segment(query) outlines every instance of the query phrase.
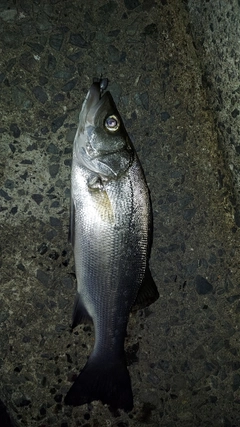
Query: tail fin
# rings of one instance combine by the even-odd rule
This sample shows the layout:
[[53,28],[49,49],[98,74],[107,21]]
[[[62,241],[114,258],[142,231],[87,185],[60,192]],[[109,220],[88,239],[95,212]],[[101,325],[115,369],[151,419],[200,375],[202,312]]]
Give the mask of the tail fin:
[[65,398],[65,404],[68,405],[79,406],[95,400],[101,400],[103,404],[108,404],[112,410],[123,409],[129,412],[133,407],[133,399],[130,376],[124,361],[118,361],[115,363],[109,363],[108,360],[100,361],[95,357],[91,356],[81,372],[68,392]]

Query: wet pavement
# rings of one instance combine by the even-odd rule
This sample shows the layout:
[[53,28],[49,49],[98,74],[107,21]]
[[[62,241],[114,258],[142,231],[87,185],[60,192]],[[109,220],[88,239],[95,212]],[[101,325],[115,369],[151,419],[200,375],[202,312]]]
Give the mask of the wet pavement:
[[[109,426],[218,427],[236,427],[240,425],[240,372],[238,323],[240,313],[239,230],[234,217],[232,177],[223,151],[219,145],[214,119],[203,84],[200,60],[194,47],[186,2],[161,0],[89,1],[38,0],[6,1],[0,0],[0,39],[1,59],[0,80],[1,121],[0,125],[1,151],[0,165],[1,169],[1,288],[0,311],[0,369],[1,381],[0,398],[6,406],[14,426],[41,427]],[[154,219],[153,247],[150,266],[161,297],[155,304],[130,316],[125,347],[134,394],[134,409],[128,414],[119,411],[113,414],[100,401],[77,408],[66,407],[62,401],[75,376],[84,365],[93,345],[94,335],[92,327],[82,325],[71,334],[70,324],[76,287],[73,256],[68,241],[71,151],[81,105],[93,78],[102,75],[110,80],[110,89],[140,158],[151,193]]]

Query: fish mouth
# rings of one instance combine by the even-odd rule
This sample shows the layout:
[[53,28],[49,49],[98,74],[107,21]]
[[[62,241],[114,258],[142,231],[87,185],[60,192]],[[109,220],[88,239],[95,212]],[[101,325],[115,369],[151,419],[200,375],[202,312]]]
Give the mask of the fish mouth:
[[94,80],[87,94],[85,101],[83,105],[82,113],[86,113],[82,115],[85,115],[86,121],[92,124],[95,116],[97,113],[99,109],[104,103],[107,97],[107,93],[110,93],[105,91],[108,85],[108,80],[107,78],[101,79],[103,78],[99,79],[94,79]]
[[87,94],[86,101],[86,108],[90,109],[95,107],[101,99],[101,93],[100,86],[100,82],[94,82],[91,86]]

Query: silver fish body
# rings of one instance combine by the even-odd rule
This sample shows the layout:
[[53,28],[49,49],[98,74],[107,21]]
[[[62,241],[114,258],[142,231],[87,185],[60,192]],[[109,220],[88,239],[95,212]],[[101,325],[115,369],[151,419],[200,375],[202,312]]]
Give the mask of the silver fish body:
[[65,404],[79,405],[95,400],[99,400],[110,405],[113,409],[122,408],[126,410],[132,409],[133,401],[131,383],[124,356],[124,341],[129,314],[136,300],[141,286],[147,279],[156,297],[158,295],[148,267],[148,262],[151,240],[151,210],[149,193],[140,163],[110,93],[106,92],[101,96],[101,80],[92,84],[85,100],[80,114],[79,125],[74,142],[71,181],[71,241],[73,246],[78,290],[73,317],[73,326],[88,320],[93,320],[95,335],[95,342],[93,351],[87,363],[65,398]]

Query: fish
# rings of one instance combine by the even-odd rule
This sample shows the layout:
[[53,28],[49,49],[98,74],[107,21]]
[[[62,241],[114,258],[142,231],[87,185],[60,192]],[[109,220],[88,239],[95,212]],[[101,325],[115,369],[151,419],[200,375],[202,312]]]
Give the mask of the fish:
[[129,316],[131,310],[142,308],[156,301],[159,294],[149,268],[149,260],[152,241],[152,213],[150,195],[142,167],[111,94],[107,89],[109,82],[107,78],[94,79],[83,103],[79,118],[79,122],[73,145],[73,151],[71,175],[71,199],[69,239],[73,247],[77,285],[77,293],[73,310],[72,329],[81,323],[93,322],[95,334],[94,348],[82,370],[66,395],[64,400],[66,405],[78,406],[97,400],[108,405],[111,410],[121,409],[127,412],[133,409],[133,396],[130,376],[126,363],[124,344]]

